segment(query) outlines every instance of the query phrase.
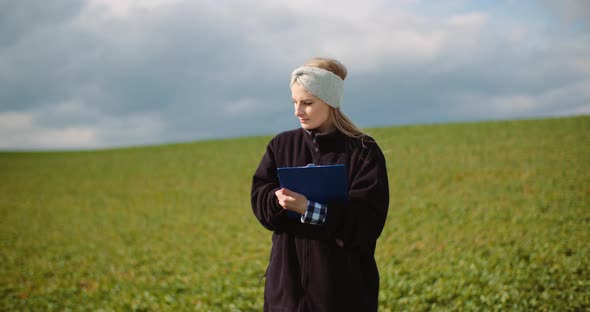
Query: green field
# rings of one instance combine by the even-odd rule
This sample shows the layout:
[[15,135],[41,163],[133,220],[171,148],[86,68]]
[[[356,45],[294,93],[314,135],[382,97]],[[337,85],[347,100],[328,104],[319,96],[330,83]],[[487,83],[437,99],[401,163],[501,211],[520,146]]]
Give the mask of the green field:
[[[77,152],[0,152],[0,310],[113,311],[262,311],[264,280],[260,281],[268,261],[271,233],[262,228],[252,214],[249,199],[251,178],[270,136],[147,147]],[[588,311],[590,307],[590,116],[567,118],[414,126],[368,129],[386,155],[390,180],[391,202],[387,223],[378,244],[376,255],[381,274],[380,311],[478,311],[483,310]]]

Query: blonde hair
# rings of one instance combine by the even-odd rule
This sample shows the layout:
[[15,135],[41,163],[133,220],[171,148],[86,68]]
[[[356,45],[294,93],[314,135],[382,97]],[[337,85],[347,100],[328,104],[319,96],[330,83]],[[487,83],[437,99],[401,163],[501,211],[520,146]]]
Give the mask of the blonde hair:
[[[335,127],[344,134],[350,137],[363,140],[365,138],[366,134],[351,121],[339,108],[330,107],[330,118]],[[346,67],[337,60],[328,58],[314,57],[306,62],[303,66],[315,67],[330,71],[338,76],[344,81],[348,73]]]

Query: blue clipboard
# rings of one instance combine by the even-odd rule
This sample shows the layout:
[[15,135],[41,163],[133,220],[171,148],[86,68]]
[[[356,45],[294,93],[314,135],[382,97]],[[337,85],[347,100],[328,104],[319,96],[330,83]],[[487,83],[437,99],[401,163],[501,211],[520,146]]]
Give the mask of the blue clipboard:
[[[277,168],[277,173],[281,187],[297,192],[306,196],[308,200],[324,204],[333,200],[348,200],[348,191],[346,169],[344,164],[338,164],[336,165],[324,165],[318,166],[310,165],[303,167],[285,167]],[[289,218],[301,218],[300,214],[289,210]]]

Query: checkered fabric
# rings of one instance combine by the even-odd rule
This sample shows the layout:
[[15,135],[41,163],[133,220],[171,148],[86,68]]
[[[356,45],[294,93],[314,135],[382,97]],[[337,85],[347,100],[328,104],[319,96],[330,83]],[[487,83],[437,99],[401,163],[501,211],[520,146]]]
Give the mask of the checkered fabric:
[[327,212],[327,205],[325,205],[308,200],[307,203],[307,210],[305,214],[301,216],[301,222],[311,224],[317,225],[321,225],[325,223],[326,216]]

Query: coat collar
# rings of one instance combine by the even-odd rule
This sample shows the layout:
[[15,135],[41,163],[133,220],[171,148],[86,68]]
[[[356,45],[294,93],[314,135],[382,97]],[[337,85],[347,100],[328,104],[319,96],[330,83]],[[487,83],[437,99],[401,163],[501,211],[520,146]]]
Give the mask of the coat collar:
[[309,130],[301,128],[304,133],[305,140],[314,146],[319,148],[321,152],[338,151],[343,151],[345,146],[346,141],[346,137],[343,133],[336,129],[327,133],[319,133],[313,130]]

